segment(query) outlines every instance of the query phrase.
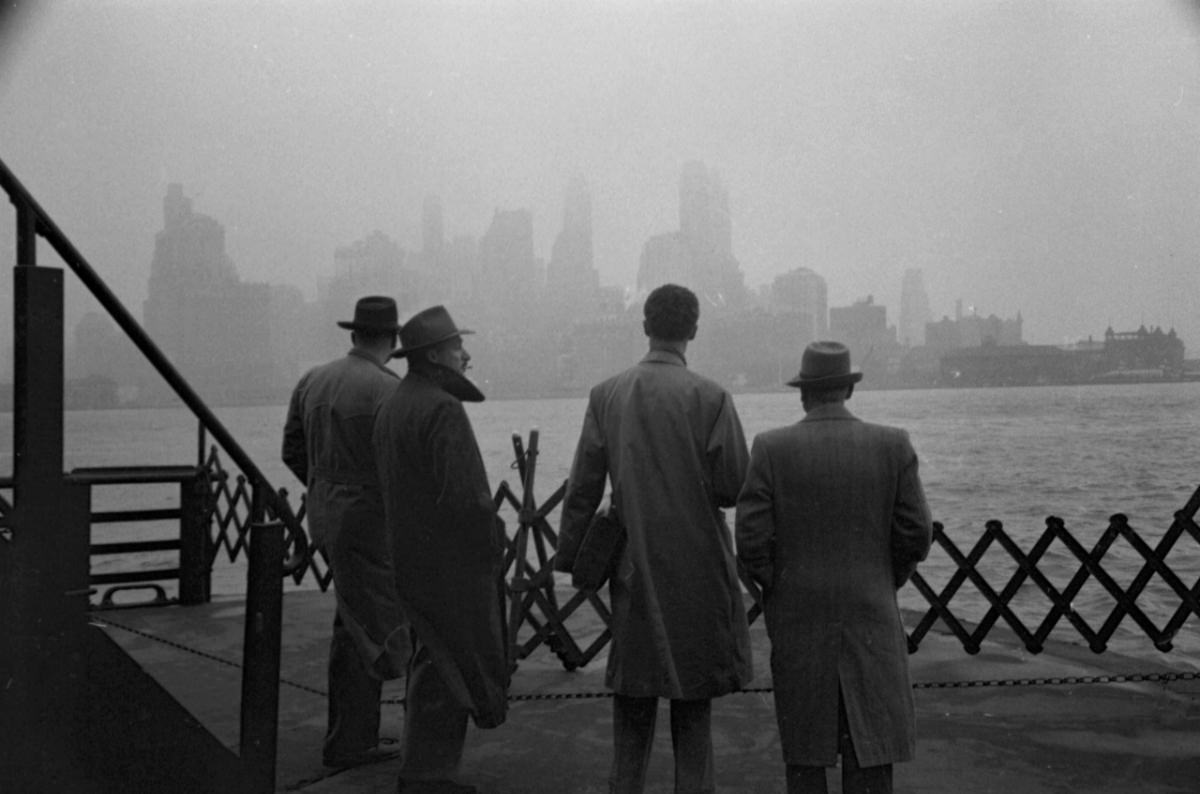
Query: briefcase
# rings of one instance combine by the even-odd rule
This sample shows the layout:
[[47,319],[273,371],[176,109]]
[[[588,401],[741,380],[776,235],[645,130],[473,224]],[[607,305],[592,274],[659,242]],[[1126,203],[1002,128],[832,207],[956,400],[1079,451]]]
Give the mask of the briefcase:
[[626,540],[626,531],[619,521],[614,507],[598,511],[592,519],[577,552],[572,571],[572,585],[580,590],[597,591],[603,586],[614,572],[622,554]]

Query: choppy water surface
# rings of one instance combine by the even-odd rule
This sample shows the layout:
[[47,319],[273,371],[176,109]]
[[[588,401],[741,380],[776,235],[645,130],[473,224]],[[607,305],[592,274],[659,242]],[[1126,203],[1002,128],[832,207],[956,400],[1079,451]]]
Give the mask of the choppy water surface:
[[[1200,383],[973,390],[857,392],[848,405],[860,418],[908,428],[921,462],[921,473],[934,515],[965,554],[975,544],[987,520],[998,519],[1026,552],[1044,529],[1047,515],[1060,516],[1085,548],[1091,549],[1114,513],[1122,512],[1153,547],[1200,482],[1194,439],[1200,413]],[[191,463],[198,454],[197,423],[184,408],[67,413],[65,467]],[[484,402],[468,406],[494,489],[502,479],[519,491],[518,475],[512,468],[512,433],[527,435],[536,426],[540,436],[536,494],[543,499],[566,478],[585,405],[583,398]],[[278,460],[285,407],[218,408],[220,417],[275,485],[298,494],[302,489]],[[748,439],[763,430],[799,420],[802,414],[798,393],[740,394],[735,399]],[[95,509],[166,506],[178,502],[173,488],[152,490],[102,489],[95,496]],[[1075,600],[1074,608],[1097,629],[1114,605],[1113,598],[1091,581]],[[1200,580],[1200,546],[1185,536],[1167,560],[1188,586]],[[1141,557],[1120,540],[1103,565],[1125,587],[1142,567]],[[1156,578],[1138,603],[1161,626],[1179,602]],[[1041,564],[1054,585],[1063,588],[1080,564],[1056,543]],[[1007,554],[994,547],[980,564],[993,588],[1001,590],[1016,568]],[[1045,598],[1027,582],[1014,603],[1027,625],[1036,626],[1049,608]],[[1128,617],[1110,647],[1143,656],[1156,654]],[[1175,640],[1179,652],[1166,658],[1200,661],[1200,632],[1193,617]],[[968,582],[952,602],[955,613],[968,620],[981,618],[987,605]],[[920,571],[939,590],[956,569],[946,553],[936,550]],[[239,591],[245,581],[240,569],[217,571],[214,588]],[[11,414],[0,415],[0,449],[11,451]],[[927,604],[911,586],[902,593],[902,605],[922,610]],[[1077,635],[1062,622],[1052,637],[1075,641]],[[110,540],[123,528],[103,527]],[[146,527],[123,530],[134,535]]]

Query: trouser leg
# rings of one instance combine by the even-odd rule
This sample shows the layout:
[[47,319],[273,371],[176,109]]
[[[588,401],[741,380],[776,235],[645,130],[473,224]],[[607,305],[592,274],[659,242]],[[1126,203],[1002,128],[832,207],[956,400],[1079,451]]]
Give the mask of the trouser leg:
[[826,768],[822,766],[816,766],[788,764],[786,770],[787,794],[828,794],[826,775]]
[[380,721],[381,682],[371,676],[352,637],[346,629],[339,614],[335,612],[327,673],[328,701],[328,717],[324,748],[324,757],[352,755],[377,746]]
[[714,791],[714,765],[711,726],[711,699],[693,700],[672,700],[670,705],[671,731],[675,765],[675,794],[709,794]]
[[849,728],[843,699],[839,690],[839,751],[841,759],[842,794],[892,794],[893,766],[889,764],[867,767],[860,766],[858,762]]
[[610,794],[640,794],[644,789],[646,774],[653,742],[658,702],[656,697],[630,697],[617,694],[613,697],[614,758],[609,781]]
[[447,779],[455,773],[460,763],[465,742],[469,712],[457,701],[434,664],[429,649],[419,643],[419,638],[409,668],[406,692],[405,722],[403,736],[403,757],[399,777],[405,780],[424,780]]

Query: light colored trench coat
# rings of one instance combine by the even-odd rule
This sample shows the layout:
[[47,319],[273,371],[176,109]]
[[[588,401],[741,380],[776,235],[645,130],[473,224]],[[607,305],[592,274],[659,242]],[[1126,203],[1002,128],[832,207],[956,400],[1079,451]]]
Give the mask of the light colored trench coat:
[[610,583],[613,637],[605,683],[618,694],[683,699],[707,699],[739,689],[751,680],[752,671],[748,629],[730,533],[720,508],[733,506],[746,468],[747,452],[743,432],[730,395],[714,382],[689,371],[680,354],[653,350],[638,364],[592,389],[562,509],[561,530],[556,568],[569,571],[581,538],[604,495],[606,478],[611,478],[614,504],[629,536],[616,573]]
[[753,578],[764,586],[766,623],[771,641],[776,710],[785,763],[828,767],[837,762],[838,688],[844,699],[850,733],[860,765],[873,766],[911,760],[915,750],[914,708],[907,659],[907,645],[894,593],[927,554],[931,540],[931,520],[918,473],[917,457],[904,430],[861,422],[840,404],[814,407],[798,424],[758,434],[753,443],[749,472],[738,502],[736,529],[738,553]]
[[384,522],[383,504],[371,446],[371,435],[376,408],[399,384],[399,375],[354,348],[344,357],[309,371],[300,380],[291,397],[284,432],[282,459],[307,487],[306,502],[307,522],[314,545],[324,550],[332,571],[338,612],[346,631],[352,636],[368,670],[383,680],[403,674],[411,649],[407,625],[398,602]]

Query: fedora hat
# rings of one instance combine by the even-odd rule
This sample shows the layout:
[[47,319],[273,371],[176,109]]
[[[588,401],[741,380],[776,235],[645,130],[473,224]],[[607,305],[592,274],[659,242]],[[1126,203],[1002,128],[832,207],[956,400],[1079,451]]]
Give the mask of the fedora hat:
[[384,296],[368,296],[359,299],[356,303],[353,321],[337,321],[337,325],[345,329],[380,332],[396,332],[400,330],[400,326],[398,322],[398,312],[396,303],[392,298]]
[[400,358],[418,350],[427,348],[456,337],[474,333],[470,330],[457,328],[444,306],[439,305],[420,311],[411,317],[400,329],[400,347],[391,354],[391,358]]
[[795,387],[808,387],[812,386],[834,388],[856,383],[862,379],[862,373],[850,367],[850,354],[848,348],[839,342],[829,341],[817,341],[809,344],[803,352],[800,373],[786,384]]

